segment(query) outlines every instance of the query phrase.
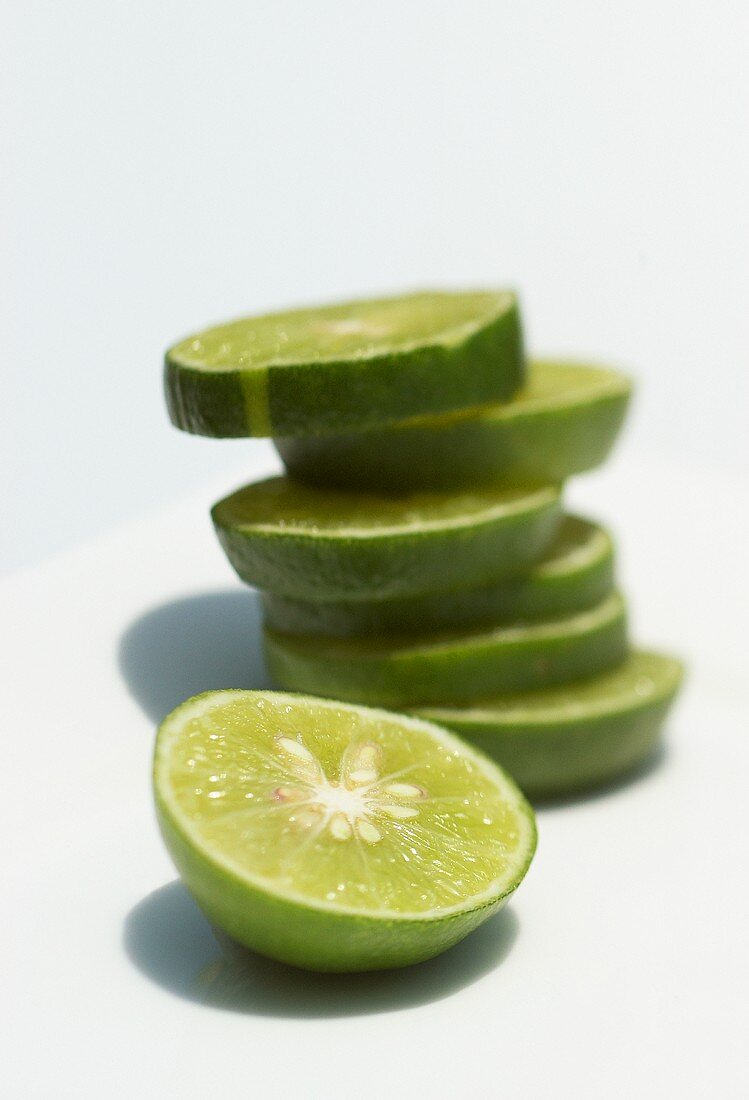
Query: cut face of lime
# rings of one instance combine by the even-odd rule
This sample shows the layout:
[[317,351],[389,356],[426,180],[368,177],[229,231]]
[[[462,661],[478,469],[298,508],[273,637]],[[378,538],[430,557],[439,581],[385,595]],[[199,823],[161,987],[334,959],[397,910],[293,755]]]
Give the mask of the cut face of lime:
[[384,706],[469,702],[485,696],[568,682],[611,668],[625,659],[627,648],[625,605],[617,592],[592,609],[569,617],[540,623],[467,633],[454,633],[403,638],[336,639],[317,636],[291,636],[264,629],[266,660],[274,681],[282,688]]
[[466,708],[422,708],[416,713],[448,726],[492,756],[507,768],[526,792],[534,797],[558,796],[613,780],[646,760],[657,743],[665,717],[678,690],[684,671],[679,660],[652,652],[634,651],[620,667],[594,678],[560,687],[477,702]]
[[375,634],[407,635],[501,623],[537,621],[571,614],[595,606],[613,591],[614,579],[614,556],[612,540],[603,528],[578,517],[565,516],[560,525],[555,539],[541,560],[524,574],[474,588],[400,599],[364,601],[320,602],[304,601],[267,593],[263,595],[265,620],[271,629],[285,634],[317,634],[333,637],[354,637]]
[[212,514],[217,533],[230,561],[241,579],[262,589],[299,599],[326,601],[388,599],[466,586],[518,572],[542,555],[553,538],[560,519],[559,491],[555,486],[529,491],[485,489],[457,494],[427,493],[392,496],[315,489],[284,478],[274,478],[245,487],[214,506]]
[[181,341],[167,352],[165,382],[167,402],[173,424],[187,431],[210,436],[305,435],[383,425],[410,417],[478,406],[511,396],[523,381],[525,364],[516,296],[503,290],[465,293],[423,293],[245,318],[212,328]]
[[211,920],[239,942],[278,959],[312,969],[345,971],[399,966],[431,957],[459,940],[501,906],[525,874],[535,848],[534,816],[515,786],[496,765],[451,734],[422,720],[316,699],[265,692],[220,691],[190,699],[164,721],[157,736],[154,778],[157,809],[165,840],[186,883]]
[[310,483],[345,488],[367,487],[372,490],[453,489],[490,484],[521,485],[553,483],[597,466],[607,457],[622,425],[631,394],[631,382],[619,372],[584,364],[540,361],[532,363],[527,384],[510,401],[475,412],[412,422],[377,431],[330,435],[324,438],[276,439],[276,445],[291,475]]

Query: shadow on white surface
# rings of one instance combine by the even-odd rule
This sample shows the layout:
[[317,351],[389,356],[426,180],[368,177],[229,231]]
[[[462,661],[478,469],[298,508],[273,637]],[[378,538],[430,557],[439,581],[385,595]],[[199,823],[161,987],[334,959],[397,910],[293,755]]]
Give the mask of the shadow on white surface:
[[298,1018],[335,1017],[396,1011],[447,998],[498,967],[510,951],[518,933],[518,919],[511,910],[505,909],[441,957],[400,970],[348,975],[315,974],[272,961],[226,940],[220,942],[183,885],[177,880],[154,891],[131,909],[124,924],[123,943],[129,959],[145,976],[173,994],[208,1007],[255,1015]]
[[249,588],[202,593],[167,602],[147,611],[132,622],[121,637],[118,654],[119,667],[130,692],[150,718],[157,722],[188,697],[207,690],[227,688],[262,688],[270,686],[262,656],[259,598]]

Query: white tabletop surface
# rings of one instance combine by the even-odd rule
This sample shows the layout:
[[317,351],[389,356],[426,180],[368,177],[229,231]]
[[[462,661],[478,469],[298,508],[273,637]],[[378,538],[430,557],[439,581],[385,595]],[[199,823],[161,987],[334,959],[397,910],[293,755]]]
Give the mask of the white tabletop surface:
[[148,783],[154,723],[183,697],[207,687],[263,685],[254,595],[234,581],[207,522],[207,506],[246,471],[0,585],[5,743],[2,981],[4,1094],[15,1097],[299,1096],[335,1100],[347,1097],[481,1096],[606,1098],[745,1096],[747,959],[746,788],[749,771],[744,635],[748,598],[736,486],[727,480],[637,457],[626,448],[608,470],[573,485],[570,501],[612,521],[620,539],[621,574],[632,601],[636,637],[682,651],[690,665],[690,682],[668,728],[667,750],[640,777],[606,792],[540,811],[538,857],[511,907],[441,959],[391,975],[322,978],[257,959],[240,972],[222,963],[213,935],[177,879],[156,829]]

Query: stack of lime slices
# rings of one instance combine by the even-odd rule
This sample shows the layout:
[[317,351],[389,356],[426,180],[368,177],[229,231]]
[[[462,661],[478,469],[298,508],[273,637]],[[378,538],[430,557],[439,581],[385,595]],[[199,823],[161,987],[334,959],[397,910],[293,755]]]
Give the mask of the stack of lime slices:
[[510,291],[469,293],[422,293],[244,319],[189,337],[166,353],[166,394],[172,422],[186,431],[218,437],[273,436],[288,474],[245,486],[216,504],[212,514],[220,542],[239,577],[262,591],[267,662],[278,687],[301,695],[220,691],[186,702],[162,725],[157,746],[156,791],[162,829],[178,866],[209,916],[241,942],[297,965],[342,970],[401,965],[431,956],[458,940],[502,903],[523,878],[535,845],[532,813],[503,767],[531,797],[557,796],[612,780],[641,764],[652,751],[682,675],[678,660],[629,647],[624,599],[615,587],[614,547],[600,524],[562,511],[562,483],[605,460],[623,423],[631,382],[616,371],[590,364],[525,360],[517,299]]

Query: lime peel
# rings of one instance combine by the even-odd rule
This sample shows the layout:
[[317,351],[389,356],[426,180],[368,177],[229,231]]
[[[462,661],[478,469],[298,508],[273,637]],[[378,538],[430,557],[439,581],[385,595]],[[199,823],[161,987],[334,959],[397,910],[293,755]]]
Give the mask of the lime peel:
[[383,599],[417,595],[453,587],[467,587],[515,573],[540,558],[554,537],[561,518],[560,490],[554,486],[529,490],[486,489],[462,493],[415,493],[393,497],[316,489],[280,476],[248,485],[215,504],[211,512],[215,529],[232,566],[243,580],[262,589],[295,598],[321,601]]
[[626,376],[610,369],[583,363],[538,361],[531,364],[527,383],[509,401],[429,419],[421,418],[375,430],[332,434],[322,437],[275,439],[277,448],[290,474],[299,479],[320,486],[387,491],[457,489],[483,485],[528,485],[558,482],[601,464],[608,455],[620,431],[631,398],[632,384]]
[[509,397],[523,382],[525,367],[521,328],[516,298],[510,291],[420,292],[395,297],[288,311],[236,320],[188,337],[166,351],[165,390],[171,421],[184,430],[209,436],[305,435],[384,425],[415,416],[475,407]]
[[282,688],[337,697],[369,705],[399,707],[445,703],[458,705],[489,694],[519,691],[567,682],[604,671],[623,661],[627,653],[626,607],[620,593],[614,592],[594,607],[576,614],[544,622],[437,634],[343,639],[309,635],[287,635],[264,628],[265,657],[274,682]]
[[547,554],[521,575],[470,588],[460,588],[420,596],[362,601],[349,600],[328,602],[298,600],[267,592],[263,593],[264,619],[272,629],[285,634],[316,634],[340,638],[377,635],[410,635],[443,630],[457,630],[498,623],[529,622],[556,618],[592,607],[612,592],[614,585],[614,551],[612,539],[604,529],[576,516],[564,516]]

